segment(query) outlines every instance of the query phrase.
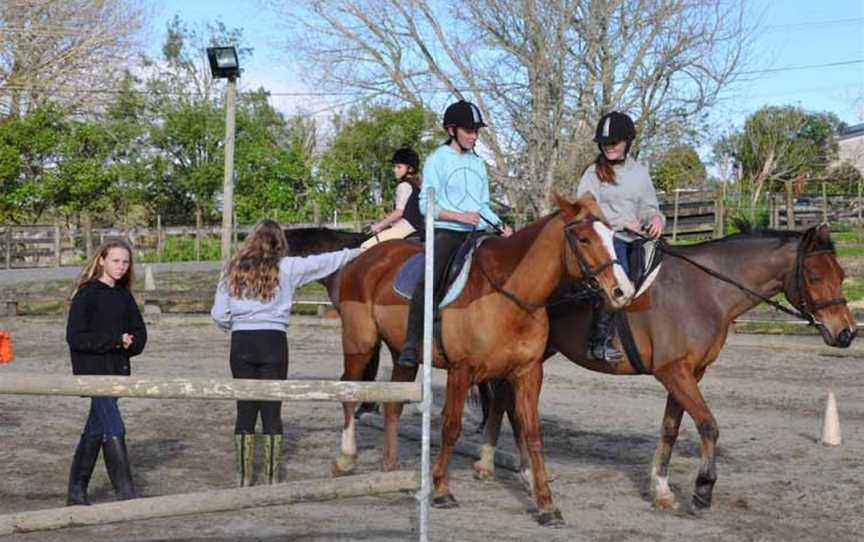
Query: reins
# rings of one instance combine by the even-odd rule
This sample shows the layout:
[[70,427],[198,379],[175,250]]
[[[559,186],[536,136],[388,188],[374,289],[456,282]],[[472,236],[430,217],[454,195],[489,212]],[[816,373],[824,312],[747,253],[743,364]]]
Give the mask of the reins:
[[[811,325],[816,325],[815,311],[834,305],[843,304],[847,302],[845,298],[836,298],[816,304],[808,303],[806,290],[804,289],[803,260],[808,257],[833,251],[826,249],[807,252],[803,251],[803,241],[798,245],[796,259],[796,286],[801,307],[794,305],[794,311],[777,302],[712,269],[695,261],[670,247],[665,240],[660,239],[656,245],[661,252],[685,261],[710,276],[727,283],[773,307],[777,310],[806,321]],[[632,232],[644,238],[640,233]]]
[[[592,269],[579,250],[570,230],[573,227],[583,224],[593,222],[597,218],[590,216],[582,219],[578,219],[565,223],[563,230],[565,238],[576,258],[579,265],[582,276],[577,283],[593,291],[598,289],[590,284],[601,272],[617,263],[617,259],[613,259]],[[476,262],[481,274],[494,290],[513,302],[525,311],[530,313],[549,305],[546,303],[539,304],[525,301],[496,283],[488,273],[482,263],[481,259],[477,258]],[[566,265],[563,259],[563,249],[562,252],[562,266]]]

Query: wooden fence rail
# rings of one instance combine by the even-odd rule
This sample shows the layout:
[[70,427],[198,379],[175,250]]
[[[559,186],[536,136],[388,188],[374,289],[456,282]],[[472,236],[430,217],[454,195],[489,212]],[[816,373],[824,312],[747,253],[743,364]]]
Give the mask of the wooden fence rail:
[[421,398],[421,385],[411,382],[400,383],[380,382],[351,382],[320,380],[289,380],[285,381],[234,379],[172,378],[109,376],[59,376],[39,374],[9,373],[4,372],[0,381],[0,394],[30,395],[101,396],[176,399],[290,401],[388,402],[419,402]]

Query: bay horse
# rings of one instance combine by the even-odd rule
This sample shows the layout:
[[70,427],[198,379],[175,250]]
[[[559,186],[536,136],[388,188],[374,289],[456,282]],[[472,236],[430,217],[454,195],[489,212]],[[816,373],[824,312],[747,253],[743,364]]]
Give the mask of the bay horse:
[[[659,439],[650,474],[654,505],[661,509],[676,507],[677,503],[668,481],[670,456],[678,435],[683,411],[693,419],[701,438],[701,461],[688,511],[697,512],[710,508],[717,476],[715,453],[719,432],[717,422],[702,396],[699,384],[706,370],[718,357],[734,319],[763,301],[782,292],[796,311],[790,311],[816,325],[827,345],[840,348],[849,347],[858,330],[840,289],[845,275],[838,262],[827,226],[821,225],[802,232],[774,231],[748,232],[690,246],[661,248],[666,253],[660,273],[648,292],[650,307],[635,313],[643,295],[634,301],[627,313],[636,347],[646,374],[652,374],[668,392]],[[635,375],[639,365],[628,356],[616,365],[595,362],[586,358],[586,343],[592,323],[591,308],[585,304],[564,302],[550,307],[550,333],[546,358],[558,352],[574,363],[594,371],[620,375]],[[504,412],[508,413],[520,451],[523,477],[528,465],[519,419],[512,416],[513,400],[509,382],[499,381],[490,384],[491,395],[481,394],[481,399],[492,397],[481,458],[474,466],[478,478],[488,478],[494,475],[494,453]]]
[[[560,511],[555,507],[546,477],[539,424],[538,405],[542,381],[542,363],[549,327],[545,305],[550,294],[564,277],[590,282],[613,308],[628,304],[634,290],[622,267],[615,261],[612,234],[592,196],[588,195],[572,203],[556,195],[559,211],[531,223],[508,238],[489,238],[476,248],[465,287],[459,296],[441,312],[441,330],[445,352],[435,351],[433,365],[448,370],[445,405],[443,409],[441,447],[432,472],[434,487],[433,506],[446,509],[457,505],[449,489],[448,462],[461,430],[463,405],[470,386],[492,378],[503,378],[513,386],[515,401],[515,415],[519,420],[532,470],[538,521],[544,526],[563,523]],[[342,342],[344,357],[343,381],[360,381],[370,360],[383,340],[396,360],[406,335],[408,301],[393,291],[394,278],[403,263],[422,249],[417,242],[387,241],[368,250],[343,268],[338,281],[338,302],[342,325]],[[354,469],[356,458],[354,403],[343,403],[344,420],[340,455],[334,464],[334,475],[348,474]],[[403,404],[389,403],[385,405],[384,471],[397,469],[398,423]],[[414,381],[418,369],[394,366],[391,381]]]

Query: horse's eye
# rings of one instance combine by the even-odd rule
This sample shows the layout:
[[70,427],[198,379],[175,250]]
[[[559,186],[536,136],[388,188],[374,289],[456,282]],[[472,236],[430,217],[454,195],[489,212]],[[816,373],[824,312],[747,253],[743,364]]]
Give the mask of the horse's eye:
[[813,283],[818,283],[822,281],[822,279],[821,275],[815,272],[811,272],[809,273],[808,274],[808,280]]
[[583,244],[589,244],[590,242],[590,241],[587,237],[581,236],[578,239],[579,242]]

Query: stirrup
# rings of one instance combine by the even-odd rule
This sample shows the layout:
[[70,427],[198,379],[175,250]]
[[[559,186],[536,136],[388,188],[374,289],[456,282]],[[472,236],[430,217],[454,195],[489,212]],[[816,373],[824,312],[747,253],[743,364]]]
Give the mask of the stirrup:
[[607,337],[591,345],[589,349],[589,354],[592,359],[596,361],[599,361],[614,365],[623,359],[623,354],[613,346],[611,338]]
[[415,368],[419,366],[419,361],[416,347],[405,346],[400,353],[400,355],[396,361],[395,365],[405,368]]

